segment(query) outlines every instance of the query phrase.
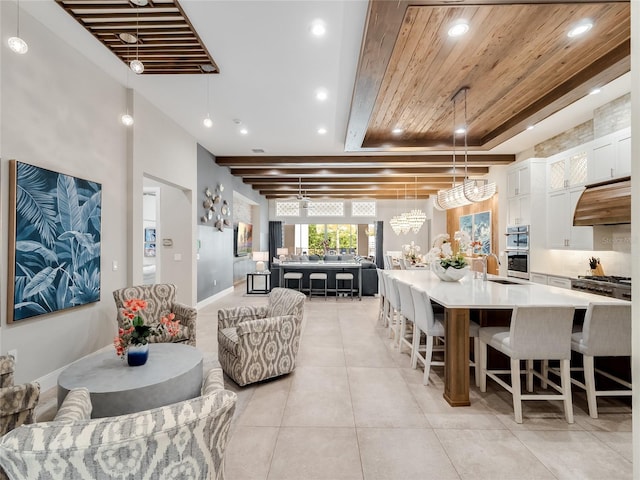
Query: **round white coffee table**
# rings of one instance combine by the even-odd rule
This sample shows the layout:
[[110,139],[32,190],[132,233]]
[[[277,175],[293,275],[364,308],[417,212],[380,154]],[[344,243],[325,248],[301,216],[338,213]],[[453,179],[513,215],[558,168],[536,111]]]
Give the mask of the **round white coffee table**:
[[150,345],[148,362],[141,366],[131,367],[111,350],[95,354],[77,361],[65,369],[58,378],[58,407],[72,388],[85,387],[89,390],[93,408],[91,418],[97,418],[115,416],[142,411],[178,402],[199,396],[203,377],[203,354],[195,348],[187,345],[175,343],[154,343]]

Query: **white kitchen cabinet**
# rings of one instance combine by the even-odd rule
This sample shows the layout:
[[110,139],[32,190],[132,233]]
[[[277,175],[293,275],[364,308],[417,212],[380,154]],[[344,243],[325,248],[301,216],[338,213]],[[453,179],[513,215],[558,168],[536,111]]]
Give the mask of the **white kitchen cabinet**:
[[571,279],[565,277],[547,276],[547,284],[550,286],[554,286],[567,289],[571,289]]
[[589,183],[594,183],[620,177],[631,175],[631,136],[630,127],[617,132],[604,136],[594,140],[592,154],[589,160],[588,173],[588,179]]
[[547,285],[548,283],[548,276],[544,274],[536,273],[531,273],[530,276],[530,282],[535,283]]
[[511,168],[509,170],[507,174],[507,197],[510,198],[529,194],[531,190],[530,186],[531,178],[531,174],[530,165],[528,161],[524,162],[520,162],[516,164]]
[[588,167],[590,154],[592,153],[592,146],[590,142],[552,156],[548,158],[548,169],[547,178],[549,191],[556,191],[584,185],[588,182]]
[[593,250],[593,227],[587,226],[573,226],[573,217],[576,205],[585,187],[575,187],[575,188],[552,192],[548,193],[547,204],[547,247],[551,249]]
[[544,210],[543,203],[545,199],[544,195],[546,182],[546,159],[531,158],[511,165],[507,171],[507,225],[532,225],[533,230],[535,221],[532,218],[532,207],[533,205]]

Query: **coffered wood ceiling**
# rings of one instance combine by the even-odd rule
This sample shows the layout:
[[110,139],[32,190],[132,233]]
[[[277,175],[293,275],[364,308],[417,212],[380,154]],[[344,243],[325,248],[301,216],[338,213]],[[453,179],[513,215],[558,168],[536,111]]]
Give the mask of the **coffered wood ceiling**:
[[[469,87],[467,102],[468,146],[473,151],[489,150],[586,95],[594,87],[602,86],[630,70],[630,8],[628,2],[487,1],[479,0],[455,2],[371,0],[369,8],[345,145],[345,151],[358,152],[447,151],[452,149],[454,114],[452,98],[463,87]],[[453,180],[452,155],[416,155],[411,156],[277,157],[224,157],[216,160],[269,198],[295,197],[300,180],[308,197],[370,198],[404,198],[406,193],[423,198],[451,185]],[[468,174],[472,178],[487,174],[489,165],[502,165],[514,160],[514,155],[470,155]],[[594,21],[594,28],[584,37],[570,39],[566,36],[570,27],[586,17]],[[452,21],[465,18],[472,27],[467,35],[456,40],[450,39],[446,33]],[[456,125],[464,124],[464,96],[456,97]],[[404,129],[401,134],[391,133],[394,128]],[[459,150],[462,138],[456,140]]]
[[[56,0],[56,2],[94,36],[126,64],[137,58],[143,62],[145,68],[143,74],[188,74],[219,73],[218,67],[189,21],[177,0],[148,0],[147,5],[141,7],[127,0]],[[122,40],[119,35],[125,33],[138,37],[138,43],[128,43]]]

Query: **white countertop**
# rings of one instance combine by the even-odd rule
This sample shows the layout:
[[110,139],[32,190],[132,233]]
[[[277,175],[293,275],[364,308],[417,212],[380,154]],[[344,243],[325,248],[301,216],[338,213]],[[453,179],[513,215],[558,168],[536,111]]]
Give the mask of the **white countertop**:
[[609,303],[630,303],[626,301],[557,287],[528,282],[523,280],[488,275],[488,279],[502,279],[511,281],[518,284],[506,285],[479,278],[475,279],[470,274],[458,282],[447,282],[439,280],[431,271],[417,270],[389,270],[390,274],[394,277],[412,284],[425,290],[433,300],[447,308],[478,308],[511,309],[517,306],[573,306],[578,309],[586,309],[590,302]]

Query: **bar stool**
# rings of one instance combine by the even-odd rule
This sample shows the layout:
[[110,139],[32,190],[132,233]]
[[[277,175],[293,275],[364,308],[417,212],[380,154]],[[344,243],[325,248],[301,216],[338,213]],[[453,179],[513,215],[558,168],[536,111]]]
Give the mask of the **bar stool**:
[[289,288],[288,285],[288,280],[296,280],[297,282],[297,290],[301,292],[302,286],[302,282],[303,274],[300,272],[286,272],[283,277],[284,281],[284,288]]
[[[336,302],[340,293],[350,293],[351,299],[353,301],[353,283],[354,277],[352,273],[345,272],[336,273]],[[350,285],[348,290],[345,288],[340,288],[340,282],[342,281],[344,282],[349,281]]]
[[314,291],[322,291],[322,289],[314,289],[313,284],[314,280],[321,281],[323,282],[324,295],[326,301],[327,293],[327,273],[319,272],[314,272],[309,275],[309,298],[311,299]]

